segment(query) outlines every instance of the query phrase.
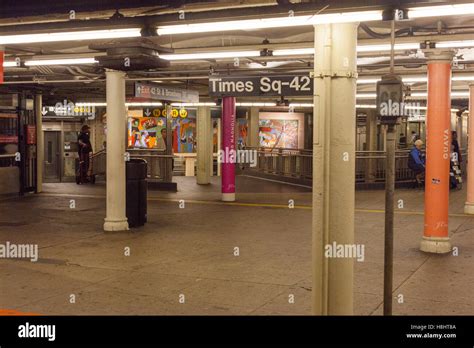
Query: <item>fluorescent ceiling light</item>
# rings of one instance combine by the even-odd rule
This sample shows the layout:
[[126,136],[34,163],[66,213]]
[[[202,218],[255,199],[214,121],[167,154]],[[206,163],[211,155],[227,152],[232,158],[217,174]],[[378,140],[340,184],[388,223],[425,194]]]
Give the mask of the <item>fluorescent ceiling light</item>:
[[[427,83],[428,81],[428,77],[426,76],[405,76],[407,77],[402,77],[402,81],[405,83]],[[453,81],[457,81],[466,82],[474,81],[474,75],[453,75],[451,80]],[[362,78],[357,80],[357,84],[361,85],[364,84],[374,84],[381,80],[381,78]]]
[[474,76],[464,76],[460,75],[462,76],[452,76],[452,81],[474,81]]
[[[125,105],[128,106],[161,106],[164,105],[160,102],[126,102]],[[107,106],[107,102],[79,102],[74,105],[81,107],[82,106],[88,107],[86,106]]]
[[160,106],[164,105],[160,102],[128,102],[124,104],[127,106]]
[[212,102],[199,102],[197,103],[172,103],[171,106],[180,107],[187,107],[204,106],[216,106],[216,103]]
[[450,41],[440,42],[436,42],[436,47],[439,48],[453,48],[470,47],[474,47],[474,40],[466,40],[462,41]]
[[[357,52],[369,52],[390,51],[391,49],[391,45],[389,44],[378,44],[376,45],[365,45],[357,46]],[[403,43],[395,44],[395,50],[408,50],[419,49],[420,47],[420,43],[413,42],[415,43]]]
[[299,107],[303,108],[308,107],[308,108],[310,107],[314,107],[314,104],[310,103],[291,103],[290,102],[289,107]]
[[[451,94],[451,98],[469,98],[470,93],[468,92],[470,91],[452,91]],[[427,98],[428,94],[427,92],[412,92],[410,96],[408,97],[417,98]]]
[[17,67],[18,65],[16,61],[4,61],[3,63],[3,67]]
[[242,102],[240,103],[236,103],[236,106],[247,106],[251,107],[252,106],[256,106],[267,107],[276,106],[276,103],[272,102]]
[[356,108],[366,108],[375,109],[376,107],[376,105],[372,104],[356,104]]
[[163,26],[158,26],[157,31],[158,35],[179,34],[184,34],[210,32],[218,32],[234,30],[249,30],[275,28],[305,26],[319,24],[354,22],[362,22],[382,20],[382,11],[364,11],[362,12],[353,12],[326,14],[271,18],[265,18],[257,19],[199,23]]
[[[166,54],[160,55],[161,58],[172,61],[187,60],[223,59],[230,58],[261,57],[260,51],[254,50],[249,50],[247,51],[218,51],[210,52]],[[278,49],[273,51],[273,56],[311,55],[314,55],[314,47],[308,47],[304,48],[284,49]],[[474,40],[468,40],[464,41],[452,41],[440,42],[435,45],[440,48],[447,48],[474,47]],[[357,52],[373,52],[390,51],[391,47],[390,44],[380,44],[375,45],[367,45],[357,46]],[[358,59],[358,65],[374,64],[385,60],[389,60],[389,57],[366,57]],[[416,50],[420,48],[420,43],[414,42],[412,43],[401,43],[395,45],[395,50]]]
[[207,59],[232,58],[255,57],[260,57],[260,51],[223,51],[221,52],[205,52],[201,53],[179,54],[166,54],[160,55],[160,59],[161,58],[168,60],[192,60]]
[[94,64],[99,62],[94,59],[95,58],[78,58],[74,59],[66,59],[44,60],[35,60],[25,61],[25,65],[28,66],[34,66],[55,65],[68,65],[89,64]]
[[376,99],[376,93],[357,93],[356,96],[357,99]]
[[408,18],[413,19],[417,18],[432,17],[448,16],[469,15],[474,14],[474,4],[471,3],[469,4],[444,5],[436,6],[421,7],[413,8],[409,8],[408,13]]
[[297,55],[313,55],[316,49],[312,48],[296,48],[294,49],[284,49],[274,50],[273,52],[273,56],[278,56]]
[[64,41],[75,41],[86,40],[107,39],[120,38],[141,37],[140,28],[129,28],[127,29],[97,30],[91,31],[57,32],[59,33],[32,34],[14,35],[0,36],[0,45],[22,44],[29,43],[57,42]]
[[104,102],[79,102],[75,104],[75,106],[82,107],[86,107],[101,106],[105,106],[108,104]]
[[[409,76],[407,77],[402,77],[402,82],[411,84],[409,83],[427,82],[428,78],[425,76],[418,76],[420,77],[414,76]],[[374,84],[381,80],[381,78],[362,78],[357,80],[357,84],[359,85],[364,84]],[[463,78],[461,78],[457,81],[463,81]]]
[[363,79],[357,79],[357,84],[374,84],[381,80],[380,78],[369,78]]

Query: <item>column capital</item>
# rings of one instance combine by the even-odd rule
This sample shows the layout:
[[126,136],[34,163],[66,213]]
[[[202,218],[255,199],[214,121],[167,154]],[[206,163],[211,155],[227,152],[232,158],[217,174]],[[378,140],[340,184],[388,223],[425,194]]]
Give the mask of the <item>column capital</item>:
[[438,62],[442,61],[447,62],[452,62],[453,59],[456,51],[448,49],[442,49],[436,48],[434,49],[424,49],[423,52],[428,60],[428,63],[433,62]]
[[120,74],[124,76],[125,76],[126,73],[123,71],[115,70],[111,69],[107,69],[107,67],[105,70],[106,74]]

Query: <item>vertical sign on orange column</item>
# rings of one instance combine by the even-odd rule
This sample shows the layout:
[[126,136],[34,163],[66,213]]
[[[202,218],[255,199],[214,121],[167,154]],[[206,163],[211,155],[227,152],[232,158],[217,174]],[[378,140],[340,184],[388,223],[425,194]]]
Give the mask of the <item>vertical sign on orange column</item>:
[[446,253],[452,250],[449,238],[448,221],[449,199],[449,180],[451,132],[451,125],[450,121],[451,109],[451,64],[453,56],[452,52],[433,49],[425,51],[428,61],[428,104],[426,134],[426,164],[425,187],[425,204],[424,235],[420,247],[421,251],[436,253]]
[[0,84],[3,84],[4,80],[4,69],[3,65],[4,61],[4,51],[2,50],[0,50]]

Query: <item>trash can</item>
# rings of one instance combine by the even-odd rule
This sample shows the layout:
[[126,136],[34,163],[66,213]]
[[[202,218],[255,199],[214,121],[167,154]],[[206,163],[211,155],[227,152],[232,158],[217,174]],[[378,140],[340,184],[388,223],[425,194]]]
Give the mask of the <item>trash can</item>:
[[142,159],[131,159],[126,162],[126,214],[130,228],[142,226],[147,222],[147,162]]

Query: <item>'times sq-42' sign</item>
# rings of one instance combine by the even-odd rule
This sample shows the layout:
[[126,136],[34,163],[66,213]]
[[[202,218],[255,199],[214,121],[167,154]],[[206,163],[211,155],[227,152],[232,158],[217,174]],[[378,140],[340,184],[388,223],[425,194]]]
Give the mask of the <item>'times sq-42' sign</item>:
[[313,95],[313,80],[307,75],[281,75],[259,76],[227,76],[211,75],[209,78],[209,95],[217,97],[228,96],[308,96]]

